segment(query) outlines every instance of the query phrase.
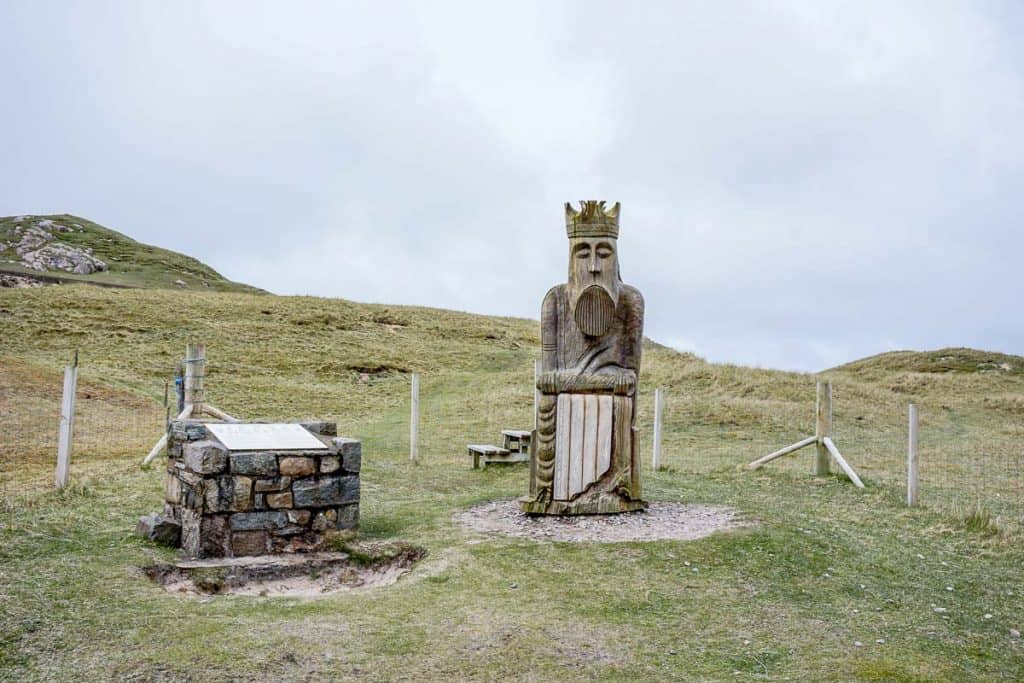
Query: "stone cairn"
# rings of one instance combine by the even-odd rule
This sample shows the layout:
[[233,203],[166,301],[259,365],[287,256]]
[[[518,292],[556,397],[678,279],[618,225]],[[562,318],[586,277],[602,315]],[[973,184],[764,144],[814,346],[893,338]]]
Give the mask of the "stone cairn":
[[176,526],[184,556],[191,558],[229,557],[322,550],[332,533],[356,529],[359,517],[361,444],[358,440],[336,436],[336,424],[325,422],[301,424],[324,443],[324,450],[296,451],[230,451],[219,442],[203,422],[189,419],[171,421],[168,432],[168,458],[164,513],[140,519],[140,532],[156,540],[174,540]]

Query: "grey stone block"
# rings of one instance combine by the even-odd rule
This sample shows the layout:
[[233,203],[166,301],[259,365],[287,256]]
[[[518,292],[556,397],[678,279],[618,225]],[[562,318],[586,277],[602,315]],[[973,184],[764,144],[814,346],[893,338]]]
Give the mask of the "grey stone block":
[[184,484],[193,487],[199,486],[202,483],[203,479],[202,475],[197,474],[186,469],[178,470],[178,475]]
[[317,479],[308,479],[294,482],[292,489],[294,496],[294,504],[296,508],[315,507],[332,507],[349,503],[357,503],[359,499],[359,478],[355,476],[344,476],[340,477],[330,476]]
[[259,493],[280,492],[288,489],[291,484],[291,477],[276,477],[268,479],[260,479],[255,482],[255,491]]
[[180,504],[182,493],[181,481],[175,472],[166,476],[165,487],[165,502],[177,505]]
[[181,545],[184,556],[190,558],[196,558],[200,556],[200,537],[202,514],[191,508],[184,508],[180,511],[181,533]]
[[267,552],[269,541],[268,534],[264,531],[243,531],[232,534],[231,543],[232,555],[236,557],[245,556],[256,556],[261,555]]
[[138,522],[135,533],[151,541],[175,547],[180,546],[181,536],[181,526],[178,522],[160,515],[154,513],[141,517]]
[[204,515],[200,522],[200,546],[199,551],[201,557],[221,557],[229,554],[229,546],[230,534],[228,528],[228,518],[223,515]]
[[206,427],[202,422],[195,420],[172,420],[169,431],[171,441],[185,442],[203,440],[208,438],[208,433]]
[[338,508],[337,513],[336,528],[340,530],[348,530],[357,528],[359,523],[359,504],[350,504]]
[[230,516],[230,525],[232,530],[270,530],[283,528],[288,525],[288,521],[286,513],[281,511],[262,511],[258,512],[253,512],[235,513]]
[[359,472],[361,465],[361,443],[359,440],[343,437],[339,437],[332,440],[337,451],[342,457],[342,468],[348,472]]
[[222,476],[207,480],[205,485],[204,508],[205,512],[227,512],[233,510],[234,490],[234,479],[230,476]]
[[[201,511],[204,501],[206,486],[202,479],[195,486],[191,486],[184,484],[182,486],[182,492],[181,499],[183,507],[188,509]],[[216,486],[212,482],[210,486]]]
[[187,469],[204,475],[221,473],[227,467],[228,457],[228,451],[220,444],[211,440],[203,440],[187,443],[184,447],[184,458]]
[[337,512],[333,509],[325,510],[317,513],[312,522],[311,527],[314,531],[324,531],[335,526],[337,519]]
[[245,452],[241,453],[230,453],[230,464],[231,472],[235,474],[264,477],[274,477],[278,475],[277,454],[272,452]]
[[304,525],[308,524],[312,515],[311,511],[307,510],[288,510],[287,515],[289,522],[293,524]]
[[253,481],[251,478],[243,476],[234,476],[232,511],[245,511],[251,509],[253,505],[253,497],[252,493]]

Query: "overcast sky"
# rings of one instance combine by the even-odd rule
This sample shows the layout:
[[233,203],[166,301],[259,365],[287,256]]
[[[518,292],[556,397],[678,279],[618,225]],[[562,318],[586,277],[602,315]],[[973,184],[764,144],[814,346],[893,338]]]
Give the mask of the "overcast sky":
[[1024,2],[1004,2],[523,2],[61,2],[0,0],[0,214],[75,213],[147,242],[195,255],[229,277],[284,294],[310,294],[537,318],[544,291],[567,276],[563,201],[592,198],[622,201],[620,252],[623,279],[641,289],[647,301],[647,336],[714,361],[813,371],[886,350],[968,346],[1024,354],[1021,284],[1024,124]]

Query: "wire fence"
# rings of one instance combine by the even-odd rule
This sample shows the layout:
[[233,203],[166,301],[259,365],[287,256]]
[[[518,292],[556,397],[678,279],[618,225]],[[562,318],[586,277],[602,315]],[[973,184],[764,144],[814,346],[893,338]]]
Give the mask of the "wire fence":
[[[958,414],[943,406],[924,406],[919,433],[919,505],[963,517],[975,516],[983,526],[990,517],[996,526],[1024,530],[1024,424],[980,408],[972,415]],[[749,401],[690,397],[666,391],[663,431],[662,462],[667,469],[696,474],[737,465],[813,434],[813,393],[804,406],[788,403],[757,405]],[[457,377],[423,377],[417,451],[421,459],[436,462],[468,462],[466,443],[501,443],[501,430],[533,428],[533,392],[531,384],[527,377],[481,395],[468,376],[462,390]],[[165,431],[168,409],[158,400],[108,400],[80,388],[77,397],[71,467],[84,462],[132,456],[141,459]],[[889,487],[896,495],[905,496],[907,469],[907,424],[904,404],[902,421],[893,414],[882,421],[847,412],[838,394],[831,437],[843,455],[869,486]],[[9,501],[12,495],[9,487],[21,463],[55,466],[60,418],[60,389],[57,380],[52,390],[7,400],[0,392],[0,496]],[[364,451],[392,461],[410,457],[410,397],[407,392],[389,407],[354,425],[347,415],[316,416],[337,422],[340,434],[362,439]],[[653,389],[646,387],[636,403],[643,468],[650,468],[653,424]],[[796,467],[810,473],[813,445],[800,456],[777,461],[768,467]],[[288,421],[284,416],[243,415],[253,420]],[[811,431],[794,430],[793,424],[806,424]]]
[[[973,420],[967,421],[946,406],[918,406],[921,415],[918,433],[918,505],[975,522],[984,530],[1002,527],[1014,531],[1024,530],[1024,443],[1005,432],[1015,424],[1004,415],[981,409],[974,411]],[[908,474],[908,429],[907,406],[903,405],[904,424],[872,425],[847,414],[833,423],[833,438],[842,454],[870,484],[891,487],[905,500]]]
[[[144,454],[164,432],[166,424],[164,411],[158,403],[148,409],[140,406],[107,408],[92,410],[79,404],[76,408],[73,436],[73,452],[75,457],[89,460],[114,458],[140,451]],[[54,461],[58,445],[58,435],[61,416],[58,404],[54,409],[43,409],[38,411],[22,410],[0,414],[0,451],[8,456],[3,459],[9,466],[19,463],[38,463]]]

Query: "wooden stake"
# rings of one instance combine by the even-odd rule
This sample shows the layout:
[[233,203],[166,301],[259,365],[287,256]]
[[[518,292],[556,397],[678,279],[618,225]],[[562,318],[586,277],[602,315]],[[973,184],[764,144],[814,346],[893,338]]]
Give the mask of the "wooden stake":
[[918,496],[918,413],[916,405],[911,403],[908,410],[908,419],[909,423],[908,434],[907,492],[907,505],[912,507],[917,504]]
[[65,367],[61,411],[57,465],[55,477],[55,484],[60,490],[68,484],[73,438],[73,433],[75,409],[75,395],[77,383],[77,351],[76,353],[76,365]]
[[663,390],[656,387],[654,397],[654,427],[653,442],[652,465],[653,471],[658,471],[660,467],[662,436],[663,398]]
[[818,437],[812,436],[786,447],[754,461],[747,465],[747,469],[752,470],[758,469],[769,462],[815,443],[818,441]]
[[[141,464],[143,467],[149,464],[167,445],[167,435],[166,432],[159,440],[143,460]],[[189,418],[192,414],[192,406],[186,404],[184,409],[175,419],[180,420]]]
[[840,468],[850,479],[857,487],[863,489],[864,485],[854,470],[845,460],[840,453],[835,445],[829,437],[825,437],[822,441],[824,446],[834,459]]
[[207,414],[229,423],[238,423],[240,420],[221,410],[215,406],[209,403],[204,403],[203,409]]
[[411,401],[410,436],[410,460],[415,463],[418,458],[419,397],[419,375],[415,373],[412,376]]
[[827,476],[830,472],[829,452],[823,440],[831,436],[832,424],[832,387],[831,382],[817,382],[816,425],[815,435],[818,439],[814,473],[818,476]]

